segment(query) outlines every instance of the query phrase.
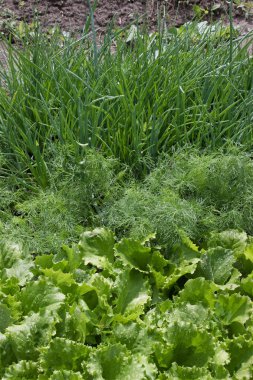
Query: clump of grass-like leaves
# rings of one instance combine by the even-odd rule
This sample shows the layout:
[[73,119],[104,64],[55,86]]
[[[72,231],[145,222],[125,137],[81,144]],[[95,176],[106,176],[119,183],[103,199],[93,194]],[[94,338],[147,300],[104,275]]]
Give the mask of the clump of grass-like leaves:
[[52,146],[57,143],[70,145],[77,159],[82,159],[81,143],[103,151],[106,156],[115,156],[135,170],[136,175],[140,177],[149,171],[151,165],[161,152],[168,152],[174,147],[182,146],[187,143],[206,148],[215,148],[225,144],[229,139],[251,149],[253,108],[253,61],[248,52],[247,44],[241,48],[241,41],[228,41],[219,30],[214,28],[204,29],[194,24],[188,24],[180,30],[167,31],[162,34],[141,34],[138,29],[131,44],[125,42],[120,33],[109,31],[100,47],[90,43],[87,34],[77,41],[64,41],[56,35],[48,42],[42,33],[37,32],[25,42],[22,49],[9,46],[9,59],[8,70],[2,70],[4,85],[0,90],[0,149],[8,155],[10,168],[20,177],[33,178],[43,189],[50,185],[50,165]]

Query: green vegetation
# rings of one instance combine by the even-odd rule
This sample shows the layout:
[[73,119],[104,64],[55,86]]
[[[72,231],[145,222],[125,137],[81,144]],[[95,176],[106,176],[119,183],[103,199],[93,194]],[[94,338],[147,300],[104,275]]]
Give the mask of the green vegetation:
[[110,30],[100,44],[88,32],[90,19],[79,41],[63,36],[57,31],[49,36],[42,34],[37,25],[27,31],[23,24],[18,34],[10,37],[19,44],[8,43],[8,67],[0,70],[0,378],[5,379],[39,380],[83,379],[112,380],[223,379],[252,380],[253,348],[252,302],[253,248],[253,163],[252,159],[253,85],[253,60],[248,48],[252,42],[251,34],[241,38],[231,27],[209,26],[206,22],[192,23],[150,34],[133,26],[128,30]]
[[252,379],[253,326],[252,321],[252,286],[253,252],[252,239],[245,234],[234,231],[213,235],[208,242],[206,249],[200,250],[184,237],[170,259],[165,259],[147,238],[145,243],[125,238],[115,244],[113,233],[104,228],[82,233],[80,242],[72,247],[63,246],[57,255],[41,254],[34,259],[18,246],[10,243],[1,246],[0,350],[1,370],[1,379],[107,379],[161,379]]
[[253,234],[253,200],[252,196],[253,176],[253,165],[252,158],[237,149],[233,149],[225,154],[220,152],[205,154],[201,154],[192,148],[177,153],[172,156],[163,156],[156,168],[146,178],[144,182],[132,184],[118,193],[118,199],[114,197],[103,210],[101,217],[103,222],[117,231],[119,235],[128,233],[135,238],[142,238],[156,230],[159,244],[170,245],[176,243],[182,228],[192,240],[200,243],[206,235],[213,231],[238,228],[245,230],[249,234]]
[[150,170],[150,165],[157,160],[158,154],[186,144],[193,144],[201,148],[213,149],[233,142],[244,145],[245,149],[252,149],[252,105],[253,61],[247,49],[250,42],[242,47],[242,40],[235,41],[231,52],[230,40],[221,27],[211,28],[201,23],[186,25],[178,31],[173,29],[149,36],[136,31],[127,45],[119,33],[115,35],[109,33],[100,48],[91,44],[85,36],[79,41],[62,41],[57,33],[49,41],[38,32],[34,35],[32,43],[24,40],[22,49],[10,47],[9,68],[2,75],[4,85],[0,92],[0,114],[1,150],[8,158],[8,167],[19,178],[31,179],[45,189],[50,183],[51,165],[55,143],[67,145],[80,162],[83,155],[82,144],[98,149],[106,155],[115,157],[132,168],[137,176],[141,177]]
[[1,189],[2,196],[0,200],[0,213],[2,222],[0,225],[0,231],[4,236],[8,235],[10,238],[28,246],[29,249],[34,252],[40,252],[40,250],[51,252],[56,252],[61,244],[78,239],[80,234],[85,226],[94,225],[95,214],[100,210],[103,199],[109,198],[109,192],[112,187],[116,188],[118,180],[114,173],[118,165],[116,160],[103,158],[99,153],[87,151],[84,159],[77,164],[69,152],[57,151],[55,160],[52,164],[53,171],[51,177],[52,184],[47,190],[38,189],[34,192],[22,191],[19,189],[16,193],[14,185],[10,186],[10,181],[5,180]]

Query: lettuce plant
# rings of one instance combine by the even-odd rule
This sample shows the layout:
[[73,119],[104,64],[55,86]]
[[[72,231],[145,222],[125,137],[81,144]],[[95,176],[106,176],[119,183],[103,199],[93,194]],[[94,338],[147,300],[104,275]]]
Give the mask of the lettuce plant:
[[41,254],[33,258],[18,245],[2,241],[0,249],[0,375],[2,379],[55,379],[139,380],[150,379],[251,379],[253,375],[253,333],[252,312],[253,240],[244,233],[233,230],[211,235],[205,250],[201,250],[182,234],[180,243],[174,246],[169,256],[165,258],[159,249],[152,244],[153,235],[142,241],[124,238],[117,242],[111,230],[99,228],[82,233],[78,244],[63,247],[57,254]]

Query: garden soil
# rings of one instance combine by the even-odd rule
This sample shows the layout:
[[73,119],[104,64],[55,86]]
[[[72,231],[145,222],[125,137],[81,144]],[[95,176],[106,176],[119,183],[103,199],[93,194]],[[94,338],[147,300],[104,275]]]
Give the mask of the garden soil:
[[[226,19],[228,11],[228,1],[191,0],[97,0],[97,4],[95,14],[95,25],[98,32],[104,33],[110,24],[116,27],[123,27],[134,21],[138,16],[140,24],[146,24],[151,30],[156,28],[158,16],[166,21],[167,25],[180,25],[191,19],[198,14],[207,18]],[[72,32],[81,32],[84,25],[89,14],[88,0],[0,0],[0,28],[2,23],[14,19],[18,21],[23,20],[31,23],[35,15],[45,28],[58,25],[65,31]],[[246,10],[237,6],[234,10],[235,23],[241,23],[246,31],[253,28],[251,9],[246,7]],[[91,0],[91,4],[95,1]],[[246,0],[246,3],[251,3]]]
[[[208,20],[212,19],[217,20],[221,19],[223,22],[228,23],[228,1],[192,0],[95,0],[97,2],[95,10],[94,19],[98,39],[103,36],[108,27],[117,28],[121,28],[133,23],[146,26],[150,31],[157,30],[158,19],[168,26],[179,26],[192,19],[197,16]],[[0,63],[6,65],[6,50],[1,39],[1,34],[8,35],[9,26],[17,25],[19,21],[23,21],[29,24],[36,18],[45,29],[49,29],[58,25],[62,31],[69,32],[77,35],[81,33],[86,22],[87,18],[90,14],[88,0],[0,0]],[[253,1],[245,0],[241,3],[247,6],[241,7],[235,4],[233,12],[234,24],[239,27],[242,34],[246,33],[253,30]],[[94,0],[90,0],[93,6]]]

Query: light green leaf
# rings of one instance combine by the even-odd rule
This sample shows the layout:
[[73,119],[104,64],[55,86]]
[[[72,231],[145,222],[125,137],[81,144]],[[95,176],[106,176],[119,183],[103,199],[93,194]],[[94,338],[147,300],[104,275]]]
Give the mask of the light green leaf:
[[0,302],[0,333],[5,331],[6,328],[10,325],[12,321],[11,315],[11,311],[5,304],[1,304]]
[[161,369],[168,369],[170,366],[173,360],[173,348],[174,350],[173,344],[166,343],[163,341],[159,342],[161,343],[157,343],[154,345],[154,349],[157,363],[158,363],[158,367]]
[[23,256],[22,246],[18,244],[13,243],[4,241],[0,241],[0,270],[7,269],[5,268],[10,268],[14,265],[16,261],[21,260]]
[[106,346],[102,346],[92,353],[92,355],[90,356],[86,366],[88,372],[92,379],[93,380],[117,380],[122,368],[127,361],[128,352],[125,347],[120,344],[113,344]]
[[158,251],[154,251],[152,254],[151,261],[149,266],[150,272],[151,272],[153,276],[158,290],[162,289],[166,280],[166,275],[169,271],[172,266],[173,266],[170,261],[166,260],[162,254]]
[[239,370],[238,369],[234,375],[234,379],[237,380],[252,380],[253,376],[253,355],[252,357],[242,364]]
[[175,256],[178,260],[182,261],[186,260],[186,261],[200,257],[200,253],[199,249],[196,244],[193,243],[182,229],[177,232],[179,233],[180,241],[175,245],[173,249]]
[[8,278],[12,278],[13,277],[18,279],[21,286],[24,286],[26,282],[32,279],[33,278],[33,274],[31,270],[34,266],[34,265],[31,261],[27,260],[22,260],[20,259],[15,262],[11,268],[6,268],[3,272],[3,276]]
[[143,313],[144,307],[149,300],[150,300],[149,289],[147,282],[144,278],[142,273],[134,269],[130,270],[125,270],[120,276],[116,284],[118,297],[116,301],[115,313],[116,313],[115,319],[123,322],[127,317],[127,320],[136,319]]
[[164,287],[164,285],[167,279],[167,277],[160,272],[157,271],[152,268],[151,267],[151,272],[154,278],[155,283],[158,290],[162,290]]
[[38,312],[43,309],[47,307],[47,310],[58,310],[65,299],[65,294],[61,293],[60,289],[51,284],[47,279],[43,278],[38,281],[30,282],[21,292],[19,298],[22,303],[23,309],[26,314],[32,311],[34,312]]
[[14,296],[15,295],[20,291],[19,281],[17,278],[13,278],[13,277],[9,279],[0,279],[0,291],[4,293],[6,295],[10,295]]
[[198,277],[200,278],[192,279],[188,280],[185,285],[183,289],[179,294],[180,298],[179,297],[179,301],[188,302],[192,304],[197,304],[195,303],[201,302],[205,305],[208,306],[213,307],[215,302],[215,296],[214,294],[216,290],[217,292],[218,286],[213,283],[213,282],[203,279],[205,278]]
[[171,265],[170,262],[171,261],[166,260],[162,254],[158,251],[154,251],[152,254],[150,265],[151,268],[158,272],[163,272],[163,269]]
[[181,366],[190,367],[194,366],[201,367],[207,364],[208,361],[213,357],[215,350],[213,339],[211,334],[203,328],[199,328],[191,323],[187,323],[183,321],[179,321],[174,323],[169,323],[166,328],[161,328],[162,340],[156,343],[156,355],[158,362],[162,350],[167,350],[166,356],[167,355],[166,365],[169,369],[172,362],[176,362]]
[[80,371],[82,361],[86,360],[89,352],[89,348],[83,344],[64,338],[57,337],[50,341],[49,345],[41,350],[41,366],[45,371],[52,370],[67,370]]
[[64,327],[64,335],[68,338],[74,340],[78,342],[85,343],[87,328],[87,324],[89,321],[89,319],[87,311],[88,307],[86,305],[83,300],[80,300],[78,305],[74,304],[70,307],[63,324],[63,328],[61,329],[62,331]]
[[5,369],[12,363],[16,361],[16,357],[12,350],[11,345],[10,347],[9,341],[5,334],[2,334],[0,331],[0,376],[3,374],[4,370]]
[[67,271],[72,272],[76,269],[80,267],[83,261],[83,254],[78,247],[78,246],[74,245],[71,247],[64,245],[63,245],[61,249],[54,257],[53,260],[53,269],[56,270],[60,269],[63,271]]
[[221,320],[223,324],[228,325],[234,322],[237,322],[243,325],[244,323],[248,321],[251,316],[252,318],[253,305],[249,297],[234,293],[233,295],[226,294],[222,294],[218,297],[216,305],[216,314]]
[[78,245],[80,251],[83,255],[83,258],[85,265],[91,264],[99,268],[103,268],[107,266],[107,262],[113,263],[114,259],[114,245],[115,241],[114,236],[112,232],[104,228],[97,228],[92,231],[85,231],[81,236],[80,241]]
[[253,243],[252,243],[248,245],[245,249],[243,253],[244,253],[245,258],[251,262],[252,264],[253,262]]
[[230,361],[227,367],[231,374],[235,374],[234,378],[240,380],[248,379],[249,380],[253,378],[248,375],[252,373],[253,364],[252,362],[253,354],[253,342],[252,338],[248,339],[246,336],[240,335],[241,336],[236,336],[232,339],[227,342],[227,344],[230,356]]
[[103,314],[102,320],[106,320],[107,318],[111,318],[113,314],[112,308],[112,304],[111,300],[113,296],[114,284],[114,283],[111,279],[107,278],[105,278],[102,274],[96,273],[96,274],[92,276],[90,283],[96,290],[98,297],[99,308],[103,310],[102,314]]
[[233,268],[231,274],[231,275],[228,281],[223,285],[219,285],[219,287],[221,290],[230,291],[234,291],[239,288],[240,288],[240,280],[242,275],[237,268]]
[[[216,345],[215,356],[214,354],[213,362],[215,366],[223,366],[223,367],[230,362],[230,357],[227,351],[220,345]],[[225,346],[225,344],[222,345]]]
[[35,362],[22,360],[17,363],[15,363],[9,366],[6,370],[2,379],[3,380],[37,380],[38,378],[38,364]]
[[185,261],[187,260],[182,261],[180,265],[179,266],[175,266],[173,272],[167,276],[167,278],[163,286],[165,290],[166,289],[169,290],[180,278],[186,275],[193,274],[195,271],[200,260],[201,259],[196,258],[194,259],[189,260],[191,261]]
[[41,271],[49,281],[62,290],[65,294],[69,292],[72,285],[76,285],[76,283],[73,277],[73,273],[66,273],[61,270],[55,270],[51,268],[46,268],[41,270]]
[[156,367],[155,364],[151,363],[148,361],[148,357],[142,354],[132,354],[128,359],[128,363],[123,366],[122,367],[119,374],[116,378],[116,380],[155,380],[157,377],[157,372],[158,372]]
[[52,375],[50,376],[49,380],[83,380],[83,377],[80,372],[76,372],[65,370],[56,370],[58,371],[54,371]]
[[156,380],[157,370],[155,365],[149,362],[147,357],[139,353],[135,354],[131,354],[122,344],[109,344],[101,347],[94,352],[88,362],[87,367],[88,372],[93,380]]
[[35,261],[34,259],[35,264],[42,268],[51,268],[53,265],[53,261],[54,255],[52,254],[42,254],[44,255],[40,255],[36,256]]
[[221,247],[227,249],[232,250],[237,253],[243,252],[247,244],[247,235],[245,232],[241,232],[236,230],[229,230],[224,232],[216,233],[212,234],[211,237],[208,242],[208,247],[212,248]]
[[[76,296],[78,298],[81,296],[83,296],[88,293],[96,293],[96,289],[92,286],[84,282],[80,284],[75,284],[77,285],[73,286],[72,293],[73,291],[73,296]],[[96,294],[95,296],[97,297]]]
[[17,244],[4,242],[0,244],[0,272],[1,278],[5,279],[12,278],[17,278],[20,285],[23,286],[29,280],[33,277],[31,270],[34,266],[34,265],[30,257],[25,255],[21,246]]
[[[123,324],[121,323],[116,323],[113,329],[113,333],[106,341],[107,345],[114,343],[120,343],[128,348],[128,349],[137,351],[136,350],[136,346],[140,345],[143,346],[144,342],[143,336],[145,335],[145,331],[144,333],[140,323],[135,322],[131,322]],[[146,353],[147,351],[147,347],[148,346],[144,347]]]
[[8,294],[8,295],[4,297],[4,303],[8,308],[11,313],[12,324],[19,320],[23,313],[22,309],[22,305],[18,298],[20,290],[19,287],[16,294],[17,295]]
[[150,247],[146,247],[140,242],[133,239],[129,239],[123,238],[119,243],[115,245],[116,251],[125,262],[132,267],[141,271],[147,271],[148,269],[148,264],[150,263],[152,255],[151,254],[151,249]]
[[182,322],[191,323],[200,328],[204,328],[208,326],[210,319],[210,315],[207,308],[206,308],[200,304],[196,305],[192,305],[192,304],[187,303],[185,304],[180,304],[171,311],[168,319],[169,323],[175,323],[178,321]]
[[59,319],[49,311],[46,311],[42,313],[35,313],[30,316],[26,317],[20,324],[12,325],[7,328],[5,332],[9,345],[12,351],[18,360],[36,360],[38,357],[38,347],[48,344],[52,337],[55,333],[55,326]]
[[231,275],[233,269],[233,265],[235,261],[234,255],[232,251],[221,247],[217,247],[215,248],[210,248],[202,257],[198,267],[197,275],[205,278],[214,282],[214,283],[222,285],[226,283]]
[[166,373],[164,377],[160,377],[157,379],[166,380],[201,380],[199,379],[208,380],[213,380],[213,378],[207,368],[203,367],[204,368],[200,368],[195,366],[192,367],[180,366],[176,363],[173,363],[170,370]]
[[253,297],[253,272],[250,274],[246,277],[247,278],[242,279],[241,284],[242,289],[248,294],[252,297]]

